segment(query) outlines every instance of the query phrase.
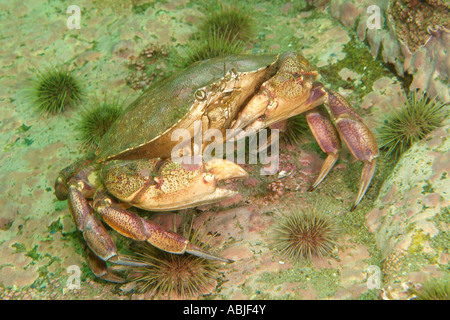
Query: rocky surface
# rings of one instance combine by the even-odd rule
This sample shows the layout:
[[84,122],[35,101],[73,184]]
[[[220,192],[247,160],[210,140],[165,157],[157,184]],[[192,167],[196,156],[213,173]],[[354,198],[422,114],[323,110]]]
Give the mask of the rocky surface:
[[[258,175],[259,168],[245,167],[250,173],[248,181],[230,181],[230,187],[241,191],[241,195],[230,202],[197,210],[194,225],[216,237],[211,240],[218,253],[236,261],[223,267],[221,279],[207,297],[219,299],[340,299],[381,298],[381,289],[407,282],[419,283],[430,277],[448,273],[449,220],[448,215],[448,123],[411,149],[395,166],[381,155],[379,168],[365,198],[355,212],[348,212],[356,193],[362,164],[356,163],[345,146],[340,160],[325,181],[312,193],[306,192],[320,169],[324,156],[311,137],[307,133],[301,146],[281,144],[280,169],[293,174],[285,178]],[[175,49],[189,41],[198,20],[200,2],[178,0],[165,3],[140,1],[134,6],[127,1],[78,1],[82,11],[81,30],[69,30],[66,26],[68,2],[61,6],[22,1],[0,2],[1,21],[0,98],[0,138],[3,144],[0,156],[0,260],[0,299],[144,299],[153,297],[135,294],[125,286],[119,287],[94,278],[84,262],[81,238],[75,228],[66,203],[57,201],[53,188],[55,178],[60,170],[82,154],[75,130],[79,109],[69,110],[57,116],[40,115],[34,108],[28,92],[36,72],[59,63],[66,63],[74,69],[86,89],[85,105],[94,97],[109,94],[132,101],[139,93],[126,85],[129,62],[151,43]],[[414,76],[410,86],[433,89],[442,98],[448,100],[448,33],[439,29],[423,47],[408,57],[391,30],[383,26],[381,33],[367,30],[363,24],[367,1],[333,1],[321,1],[318,9],[274,2],[249,3],[257,19],[257,33],[245,52],[255,54],[299,49],[320,70],[324,84],[342,93],[361,113],[369,126],[375,131],[386,113],[401,106],[404,100],[403,77],[406,71]],[[329,203],[332,212],[342,224],[344,231],[330,257],[292,263],[271,248],[271,226],[291,204],[300,204],[307,207],[317,200]],[[69,289],[70,266],[80,267],[81,284],[79,289]],[[372,267],[381,269],[383,282],[372,288],[369,284],[372,276],[368,271]],[[158,214],[147,217],[171,228],[173,214]],[[110,232],[119,244],[123,242],[116,232]],[[383,15],[388,3],[380,1]],[[381,42],[384,50],[378,54]]]
[[404,1],[400,0],[392,1],[384,0],[375,2],[364,0],[358,1],[330,0],[330,12],[332,16],[340,21],[346,26],[356,31],[360,41],[365,41],[370,47],[373,55],[395,70],[398,75],[406,78],[410,90],[421,89],[426,90],[432,97],[437,96],[443,101],[450,101],[449,73],[450,67],[450,59],[448,53],[450,46],[449,4],[445,1]]

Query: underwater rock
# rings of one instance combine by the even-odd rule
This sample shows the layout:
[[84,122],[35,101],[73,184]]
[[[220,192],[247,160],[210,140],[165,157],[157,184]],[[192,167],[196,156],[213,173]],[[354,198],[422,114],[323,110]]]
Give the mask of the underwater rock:
[[385,276],[389,283],[410,281],[414,274],[414,282],[421,281],[429,277],[440,273],[439,266],[448,263],[448,244],[450,221],[450,186],[447,175],[450,170],[450,164],[448,157],[450,146],[450,142],[447,137],[450,130],[450,121],[447,121],[445,126],[435,130],[422,140],[411,147],[401,158],[390,176],[384,183],[372,210],[366,216],[369,230],[375,233],[377,246],[381,250],[385,265]]
[[[448,85],[450,70],[450,31],[447,25],[426,25],[436,20],[430,19],[422,21],[426,28],[428,36],[423,36],[417,40],[419,44],[412,44],[405,41],[405,31],[399,27],[395,20],[397,18],[391,9],[392,4],[388,1],[378,1],[377,6],[380,12],[379,25],[374,25],[373,12],[368,8],[373,5],[372,1],[363,0],[350,4],[344,0],[332,0],[330,4],[330,12],[333,17],[356,31],[360,41],[364,41],[370,46],[373,56],[382,60],[384,64],[392,66],[398,75],[405,78],[411,90],[420,89],[426,89],[431,98],[437,96],[444,102],[450,101],[450,89]],[[409,85],[409,77],[413,78]]]

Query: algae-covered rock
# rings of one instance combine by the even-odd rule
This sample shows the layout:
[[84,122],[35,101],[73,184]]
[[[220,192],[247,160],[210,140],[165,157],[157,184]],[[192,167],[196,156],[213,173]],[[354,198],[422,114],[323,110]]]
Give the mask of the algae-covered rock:
[[385,283],[412,281],[414,283],[422,282],[430,277],[448,272],[450,239],[449,235],[450,221],[450,185],[448,179],[450,168],[449,156],[450,142],[448,138],[449,126],[449,120],[445,126],[432,132],[422,141],[412,146],[410,150],[403,155],[394,169],[390,177],[384,182],[378,198],[374,204],[374,209],[367,214],[367,223],[370,231],[375,232],[376,242],[384,259],[384,271]]

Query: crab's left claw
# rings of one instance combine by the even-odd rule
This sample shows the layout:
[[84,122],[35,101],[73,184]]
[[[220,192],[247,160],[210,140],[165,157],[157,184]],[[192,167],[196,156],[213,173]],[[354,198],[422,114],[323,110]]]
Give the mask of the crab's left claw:
[[360,161],[364,162],[364,166],[361,177],[361,182],[359,190],[351,211],[353,211],[362,199],[369,186],[374,173],[379,150],[376,140],[372,132],[365,124],[360,116],[353,110],[348,102],[339,94],[331,90],[327,90],[327,99],[326,104],[329,108],[330,112],[340,136],[344,141],[355,158]]
[[[259,90],[241,111],[231,128],[239,138],[266,127],[304,112],[317,106],[324,102],[325,96],[323,92],[311,90],[317,73],[300,54],[291,52],[279,57],[279,68],[276,74],[271,78],[262,84]],[[239,130],[243,130],[240,134]]]

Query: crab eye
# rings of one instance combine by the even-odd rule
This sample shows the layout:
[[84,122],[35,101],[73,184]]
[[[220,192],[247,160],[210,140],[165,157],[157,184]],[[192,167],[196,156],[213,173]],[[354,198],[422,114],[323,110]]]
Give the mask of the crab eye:
[[196,99],[200,101],[202,101],[206,99],[206,92],[204,90],[200,89],[196,90],[194,94]]
[[222,79],[222,80],[219,85],[219,89],[221,93],[222,92],[226,89],[227,83],[227,81]]
[[237,79],[238,77],[238,73],[236,69],[235,68],[231,68],[230,72],[230,76],[231,75],[233,79]]

